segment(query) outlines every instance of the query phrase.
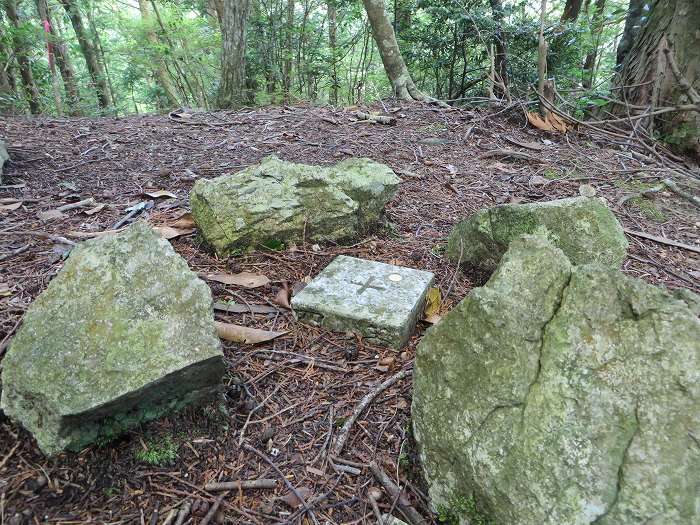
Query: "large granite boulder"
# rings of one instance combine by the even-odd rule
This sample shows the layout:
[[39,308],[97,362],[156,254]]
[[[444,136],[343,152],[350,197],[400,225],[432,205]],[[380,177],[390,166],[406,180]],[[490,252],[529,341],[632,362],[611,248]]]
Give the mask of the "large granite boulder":
[[9,160],[9,155],[6,148],[5,142],[0,138],[0,184],[2,184],[3,167],[6,161]]
[[454,512],[462,521],[483,519],[501,525],[596,525],[659,524],[689,525],[700,523],[700,326],[697,305],[687,294],[673,294],[599,265],[573,266],[562,251],[537,235],[514,240],[487,284],[474,290],[437,325],[429,330],[418,348],[414,371],[413,428],[433,504],[444,513]]
[[382,216],[385,204],[393,197],[400,180],[387,166],[362,158],[349,159],[328,167],[304,165],[283,161],[273,156],[237,173],[210,180],[201,179],[196,182],[190,196],[193,217],[206,241],[213,246],[218,254],[224,256],[249,247],[274,246],[281,243],[309,241],[316,242],[348,240],[376,225]]
[[214,324],[211,291],[188,267],[186,261],[145,223],[136,223],[122,233],[84,242],[75,248],[62,269],[26,312],[22,326],[14,338],[3,361],[1,409],[33,433],[41,449],[50,456],[64,449],[77,450],[94,441],[108,439],[133,426],[189,404],[207,399],[218,390],[224,369],[223,359]]
[[573,264],[599,263],[610,268],[619,268],[625,257],[628,244],[621,226],[614,215],[599,198],[575,197],[551,201],[522,204],[505,204],[482,210],[457,224],[448,238],[447,254],[453,261],[491,271],[495,268],[510,242],[524,234],[545,233],[553,243],[563,251]]

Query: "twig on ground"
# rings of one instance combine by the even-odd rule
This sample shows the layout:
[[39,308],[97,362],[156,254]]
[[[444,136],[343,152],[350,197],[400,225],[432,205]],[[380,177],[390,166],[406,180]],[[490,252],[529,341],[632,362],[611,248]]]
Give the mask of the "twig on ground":
[[82,200],[77,202],[64,205],[56,208],[56,211],[63,212],[68,211],[82,207],[92,207],[96,205],[96,202],[94,198],[90,197],[90,198]]
[[638,237],[650,240],[658,243],[676,247],[682,249],[696,253],[700,253],[700,247],[695,246],[686,244],[680,242],[646,233],[646,232],[637,231],[624,228],[624,230],[627,234]]
[[274,489],[277,485],[277,480],[264,478],[263,479],[249,480],[240,480],[228,482],[208,483],[210,484],[205,485],[205,490],[210,491],[232,490],[261,489]]
[[408,501],[403,494],[401,490],[381,468],[376,462],[371,462],[369,466],[375,478],[383,487],[391,498],[396,501],[396,506],[406,518],[411,525],[421,525],[425,523],[424,519]]
[[21,247],[8,253],[1,256],[0,257],[0,262],[8,259],[12,257],[20,254],[28,250],[29,249],[29,245],[25,245]]
[[183,525],[190,513],[191,505],[189,501],[186,501],[182,506],[179,511],[174,525]]
[[333,456],[339,456],[343,449],[348,438],[350,430],[357,419],[367,406],[373,401],[376,396],[391,386],[411,374],[409,370],[403,370],[383,382],[376,387],[363,397],[356,407],[351,415],[338,433],[332,449]]
[[216,499],[209,509],[209,510],[200,523],[200,525],[207,525],[216,514],[224,498],[228,495],[228,490],[222,494],[216,498]]
[[506,149],[495,149],[486,152],[482,154],[477,157],[479,159],[483,159],[491,157],[510,157],[515,158],[522,159],[534,162],[544,162],[544,160],[535,157],[529,154],[522,152],[514,150]]
[[700,197],[694,195],[678,187],[678,185],[671,179],[664,179],[662,182],[663,185],[671,191],[684,198],[688,200],[700,208]]
[[388,116],[376,115],[363,112],[356,112],[355,115],[360,120],[356,122],[367,122],[378,123],[388,125],[396,125],[396,118]]

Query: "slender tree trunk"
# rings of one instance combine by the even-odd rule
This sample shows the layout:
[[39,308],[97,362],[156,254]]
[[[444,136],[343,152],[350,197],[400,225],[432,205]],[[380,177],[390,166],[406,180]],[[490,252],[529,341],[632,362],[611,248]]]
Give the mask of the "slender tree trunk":
[[54,31],[48,12],[48,8],[45,0],[36,0],[37,11],[43,28],[46,42],[48,59],[56,108],[58,115],[63,115],[63,104],[60,87],[59,75],[56,66],[56,49]]
[[591,20],[591,28],[592,48],[587,54],[584,61],[582,86],[589,89],[593,84],[596,70],[597,55],[600,42],[600,38],[603,28],[603,17],[605,6],[605,0],[596,0]]
[[248,0],[227,0],[224,5],[224,10],[222,22],[222,77],[218,100],[219,107],[227,108],[236,106],[245,103],[245,60],[247,19],[250,5]]
[[153,26],[154,20],[149,4],[147,0],[138,0],[142,20],[145,26],[146,34],[147,39],[154,49],[153,53],[154,57],[154,68],[153,75],[159,88],[161,93],[159,106],[163,107],[172,108],[178,106],[178,100],[166,69],[164,61],[157,50],[159,44],[159,40]]
[[77,5],[74,0],[60,0],[66,11],[69,17],[80,46],[90,76],[94,86],[98,101],[100,107],[104,109],[110,107],[110,98],[109,89],[106,80],[104,71],[99,61],[95,47],[88,37],[88,35],[83,23],[82,17]]
[[[700,25],[700,11],[697,0],[652,0],[647,21],[640,29],[636,39],[627,53],[620,72],[615,79],[616,93],[619,98],[631,104],[645,106],[655,109],[661,107],[674,107],[682,105],[700,107],[700,53],[698,49],[698,29]],[[647,121],[649,131],[658,132],[667,142],[676,146],[679,150],[691,153],[700,159],[700,110],[663,113]]]
[[[31,66],[28,55],[28,46],[18,31],[14,31],[12,40],[16,59],[19,66],[22,82],[31,113],[36,114],[41,113],[41,105],[40,96],[32,75]],[[16,0],[4,0],[5,7],[5,11],[10,22],[17,30],[20,28],[20,23],[16,8]]]
[[395,96],[400,100],[425,100],[426,96],[418,90],[412,79],[401,54],[394,30],[389,20],[383,0],[362,0],[372,29],[372,33],[381,57],[385,71],[391,83]]
[[295,4],[294,0],[287,0],[286,9],[285,40],[285,44],[283,64],[283,76],[282,80],[283,86],[283,94],[284,104],[289,104],[290,100],[290,92],[292,81],[292,66],[293,46],[294,12]]
[[208,0],[209,5],[213,10],[216,16],[220,28],[222,27],[222,23],[224,14],[224,0]]
[[617,48],[616,67],[619,69],[622,65],[626,56],[633,44],[635,38],[639,31],[644,5],[644,0],[630,0],[623,33]]
[[502,24],[504,16],[502,0],[490,0],[493,17],[496,24],[496,29],[494,35],[494,46],[495,50],[494,57],[494,70],[495,76],[494,83],[494,94],[500,98],[508,95],[508,83],[507,48],[505,38],[503,33]]
[[1,38],[0,39],[0,114],[7,114],[12,113],[14,109],[14,101],[16,88],[15,83],[10,66],[10,56]]
[[60,22],[53,20],[46,0],[36,0],[37,9],[41,19],[49,24],[51,44],[56,63],[62,79],[68,107],[68,111],[71,116],[79,116],[81,113],[79,107],[80,103],[79,94],[79,90],[74,71],[67,47],[65,43],[61,29]]
[[[92,34],[99,61],[98,62],[101,68],[109,90],[110,103],[112,106],[116,104],[117,99],[115,90],[112,82],[106,57],[99,33],[95,24],[91,9],[86,9],[86,15]],[[87,7],[92,7],[89,3]]]
[[584,0],[567,0],[560,20],[562,23],[571,22],[575,22],[578,18]]
[[330,75],[331,79],[330,100],[332,105],[337,106],[339,99],[338,61],[337,44],[337,11],[336,0],[328,0],[327,5],[329,30],[329,45],[331,53],[330,60]]

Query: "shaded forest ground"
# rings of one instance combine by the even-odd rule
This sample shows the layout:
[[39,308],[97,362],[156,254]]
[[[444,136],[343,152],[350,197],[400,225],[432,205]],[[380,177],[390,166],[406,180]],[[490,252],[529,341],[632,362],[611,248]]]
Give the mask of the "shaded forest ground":
[[[5,137],[14,161],[6,167],[1,196],[5,205],[22,201],[17,210],[0,212],[0,358],[27,307],[60,268],[66,247],[52,238],[106,230],[125,215],[125,208],[146,199],[144,191],[169,190],[177,199],[157,199],[148,219],[154,224],[168,224],[188,209],[188,193],[196,177],[213,177],[238,170],[270,154],[298,162],[327,164],[351,156],[366,156],[389,165],[404,179],[387,212],[389,226],[349,247],[299,245],[283,252],[263,251],[219,261],[194,233],[171,241],[195,272],[246,271],[265,273],[273,282],[264,288],[246,290],[210,282],[216,301],[272,305],[279,288],[315,275],[338,253],[431,270],[442,292],[445,312],[485,276],[459,272],[441,256],[444,240],[457,220],[483,207],[505,202],[526,202],[578,195],[581,183],[590,183],[607,201],[625,227],[696,246],[700,243],[700,215],[696,207],[672,193],[656,192],[647,199],[627,199],[669,175],[658,165],[644,165],[618,144],[586,134],[548,135],[527,127],[520,109],[491,113],[413,105],[396,109],[396,127],[355,122],[354,111],[309,107],[279,108],[196,114],[186,117],[146,116],[94,119],[13,118],[0,120],[0,135]],[[26,432],[0,415],[0,510],[5,523],[19,523],[18,512],[26,522],[150,522],[157,508],[161,519],[186,499],[212,503],[217,495],[202,489],[210,481],[279,477],[269,465],[239,445],[242,441],[265,453],[296,487],[308,487],[311,497],[325,495],[314,509],[320,523],[374,523],[366,492],[376,485],[367,467],[358,475],[335,472],[325,455],[332,437],[365,393],[394,373],[411,367],[415,346],[426,326],[422,323],[408,348],[400,352],[374,347],[355,337],[296,324],[290,313],[283,309],[266,315],[217,313],[217,319],[267,329],[288,330],[287,336],[257,347],[223,344],[228,367],[224,400],[228,415],[214,406],[192,409],[136,429],[119,440],[47,461]],[[407,442],[411,395],[409,378],[383,392],[354,425],[343,458],[362,465],[376,458],[387,472],[405,482],[411,453]],[[700,291],[698,254],[630,235],[630,250],[623,271],[649,282]],[[275,523],[300,518],[281,498],[289,493],[281,482],[276,490],[232,492],[221,507],[231,523]],[[107,206],[90,217],[79,209],[66,212],[67,217],[41,222],[37,214],[89,196]],[[168,465],[154,466],[141,461],[139,453],[170,442],[178,453]],[[407,488],[413,504],[427,516],[427,506],[417,481]],[[518,158],[504,156],[503,149],[517,152]],[[385,497],[381,503],[386,511],[393,503]]]

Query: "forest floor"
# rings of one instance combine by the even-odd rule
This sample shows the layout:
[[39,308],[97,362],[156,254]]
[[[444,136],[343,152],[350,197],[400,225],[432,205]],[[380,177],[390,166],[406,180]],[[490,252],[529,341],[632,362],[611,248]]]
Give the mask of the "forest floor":
[[[279,289],[314,276],[339,253],[433,271],[447,311],[485,278],[460,272],[441,255],[446,237],[457,220],[496,203],[537,201],[578,195],[581,183],[592,184],[627,229],[695,246],[700,245],[700,212],[688,201],[671,192],[656,192],[645,198],[624,200],[668,176],[662,162],[648,164],[613,140],[585,133],[549,134],[528,127],[521,111],[472,111],[416,105],[396,109],[396,126],[355,122],[353,110],[312,107],[272,108],[180,116],[136,116],[125,118],[0,118],[0,136],[5,136],[13,161],[5,167],[0,206],[0,359],[25,310],[59,270],[68,247],[58,237],[79,241],[80,234],[106,230],[126,215],[125,208],[148,199],[143,192],[166,189],[177,198],[158,198],[147,216],[153,225],[167,225],[188,210],[188,193],[196,177],[211,178],[241,169],[271,154],[296,162],[328,164],[352,156],[364,156],[390,165],[404,181],[386,210],[390,226],[350,246],[297,246],[282,252],[262,251],[225,260],[217,259],[195,234],[171,239],[174,247],[197,273],[249,271],[268,275],[270,285],[250,290],[209,282],[216,301],[272,305]],[[367,491],[378,486],[366,464],[374,460],[406,489],[410,502],[426,516],[430,514],[419,482],[413,475],[408,431],[411,397],[411,375],[380,394],[356,422],[341,457],[359,466],[360,474],[336,472],[325,453],[332,438],[366,392],[402,369],[409,370],[425,322],[403,352],[374,347],[357,338],[298,324],[287,309],[261,315],[216,313],[217,319],[260,328],[288,331],[287,335],[258,347],[223,343],[227,364],[225,412],[214,406],[193,408],[135,429],[116,441],[46,460],[27,431],[0,415],[0,523],[159,523],[186,500],[196,503],[194,524],[219,495],[203,488],[211,481],[280,477],[266,461],[241,445],[250,445],[266,456],[309,501],[316,498],[313,512],[319,523],[375,523]],[[630,250],[622,271],[652,283],[700,291],[700,257],[693,251],[630,235]],[[313,523],[313,517],[290,507],[288,488],[280,482],[275,490],[232,491],[220,504],[227,522],[265,524],[291,521]],[[38,214],[90,196],[106,207],[89,216],[83,208],[67,211],[65,217],[41,221]],[[170,460],[159,467],[143,462],[145,449]],[[519,152],[517,159],[494,151],[503,149]],[[379,505],[387,512],[393,502],[384,496]]]

